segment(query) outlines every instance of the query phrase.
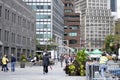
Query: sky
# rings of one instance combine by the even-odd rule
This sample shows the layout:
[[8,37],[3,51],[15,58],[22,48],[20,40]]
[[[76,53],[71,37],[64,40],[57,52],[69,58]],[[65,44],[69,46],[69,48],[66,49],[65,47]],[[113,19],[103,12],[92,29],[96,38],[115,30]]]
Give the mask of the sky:
[[117,17],[120,18],[120,0],[117,0]]

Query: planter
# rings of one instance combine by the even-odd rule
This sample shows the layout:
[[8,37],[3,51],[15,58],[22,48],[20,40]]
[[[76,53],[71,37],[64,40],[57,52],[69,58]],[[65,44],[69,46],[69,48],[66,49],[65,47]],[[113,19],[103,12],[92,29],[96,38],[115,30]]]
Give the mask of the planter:
[[20,68],[25,68],[25,62],[20,62]]

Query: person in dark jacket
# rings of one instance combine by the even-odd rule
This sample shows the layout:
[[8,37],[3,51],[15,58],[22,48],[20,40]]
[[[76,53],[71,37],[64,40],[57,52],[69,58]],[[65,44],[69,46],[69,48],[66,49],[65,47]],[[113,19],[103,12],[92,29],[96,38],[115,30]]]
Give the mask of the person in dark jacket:
[[50,60],[49,62],[49,57],[47,53],[43,56],[43,74],[48,73],[48,68],[49,64]]
[[14,72],[15,71],[15,67],[16,59],[14,55],[12,53],[11,58],[11,71]]

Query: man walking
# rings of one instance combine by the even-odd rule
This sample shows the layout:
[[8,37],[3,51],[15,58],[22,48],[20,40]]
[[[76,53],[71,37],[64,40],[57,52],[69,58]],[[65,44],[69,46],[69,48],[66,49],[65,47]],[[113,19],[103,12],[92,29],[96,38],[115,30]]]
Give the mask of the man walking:
[[15,67],[16,59],[14,55],[12,53],[11,58],[11,72],[14,72],[15,71]]
[[49,57],[47,53],[43,56],[43,74],[48,73],[49,60]]

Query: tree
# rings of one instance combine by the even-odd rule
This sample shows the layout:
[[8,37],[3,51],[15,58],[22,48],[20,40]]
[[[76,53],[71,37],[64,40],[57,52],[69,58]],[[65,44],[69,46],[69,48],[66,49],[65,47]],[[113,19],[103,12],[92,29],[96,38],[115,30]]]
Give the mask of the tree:
[[113,51],[114,39],[115,41],[115,39],[113,35],[108,35],[105,39],[104,43],[105,47],[105,51],[108,52],[108,53]]

